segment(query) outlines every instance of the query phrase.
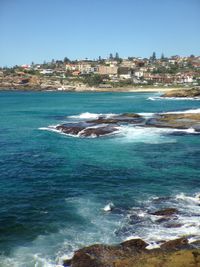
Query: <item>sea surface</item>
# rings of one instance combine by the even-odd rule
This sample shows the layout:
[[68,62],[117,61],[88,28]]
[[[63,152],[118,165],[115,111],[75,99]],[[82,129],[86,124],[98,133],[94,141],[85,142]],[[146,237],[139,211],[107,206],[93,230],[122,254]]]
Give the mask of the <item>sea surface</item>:
[[[200,186],[200,135],[190,132],[183,134],[175,134],[167,129],[143,128],[124,125],[119,133],[98,138],[86,138],[75,136],[68,136],[49,130],[49,126],[60,124],[67,121],[75,121],[98,117],[98,114],[119,114],[127,112],[141,113],[147,117],[152,113],[185,111],[200,112],[200,101],[196,100],[164,99],[159,98],[159,93],[77,93],[53,92],[0,92],[0,267],[50,267],[61,266],[63,259],[73,255],[73,251],[84,246],[96,243],[103,243],[112,244],[124,241],[128,238],[140,237],[149,242],[151,247],[156,247],[160,240],[168,240],[187,234],[191,240],[200,239],[200,208],[199,204]],[[166,221],[158,222],[158,217],[149,213],[163,208],[175,208],[179,209],[179,214]],[[106,204],[108,209],[112,207],[111,211],[104,211]]]

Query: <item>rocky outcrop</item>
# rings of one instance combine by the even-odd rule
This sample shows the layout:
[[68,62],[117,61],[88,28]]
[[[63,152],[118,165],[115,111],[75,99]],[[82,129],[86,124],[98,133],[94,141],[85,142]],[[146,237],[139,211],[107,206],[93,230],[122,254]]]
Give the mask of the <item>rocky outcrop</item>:
[[116,127],[122,124],[136,124],[144,122],[145,120],[143,117],[138,114],[132,113],[124,113],[126,114],[122,114],[115,116],[115,115],[108,118],[105,116],[101,116],[97,119],[83,122],[72,123],[64,124],[56,126],[56,130],[57,130],[63,133],[73,135],[77,135],[83,137],[98,137],[113,133],[119,130]]
[[180,238],[178,239],[166,242],[158,249],[154,249],[150,250],[146,249],[147,243],[140,239],[135,239],[127,241],[115,246],[102,245],[98,244],[83,248],[75,252],[73,259],[64,261],[63,266],[68,267],[135,267],[156,267],[160,266],[165,267],[200,267],[200,249],[195,249],[188,245],[188,240],[185,238]]
[[149,244],[144,241],[140,239],[132,239],[121,243],[120,245],[125,249],[134,249],[134,251],[138,251],[139,252],[145,250],[145,249],[148,245]]
[[71,125],[62,125],[56,126],[56,129],[66,134],[75,135],[77,135],[83,137],[98,137],[113,133],[118,130],[116,128],[109,125],[107,126],[98,127],[94,127],[90,126],[90,127],[77,124],[73,124]]
[[167,113],[153,114],[151,118],[145,118],[138,114],[132,113],[126,113],[117,115],[109,116],[110,117],[101,115],[96,119],[82,121],[71,123],[71,122],[56,126],[56,129],[61,132],[66,134],[75,135],[81,137],[98,137],[103,136],[109,134],[116,133],[120,130],[120,126],[129,125],[143,127],[169,128],[173,129],[177,129],[177,131],[170,132],[169,134],[186,134],[188,133],[193,134],[200,133],[200,113],[190,113],[177,113]]
[[144,122],[146,120],[143,117],[138,114],[132,113],[125,113],[120,115],[109,117],[111,118],[106,118],[102,116],[95,120],[88,121],[88,122],[98,124],[121,124],[125,123],[132,124],[136,124]]
[[168,128],[183,129],[187,129],[192,128],[197,131],[200,131],[200,113],[167,113],[163,114],[157,114],[155,117],[148,120],[147,119],[146,126],[150,126],[162,128]]
[[184,238],[174,239],[176,240],[171,240],[167,242],[166,242],[160,246],[161,249],[166,250],[174,250],[183,249],[188,247],[188,241],[187,239],[183,237]]
[[200,97],[200,88],[198,87],[190,89],[181,89],[169,91],[164,94],[163,97],[184,97],[182,98],[191,97]]

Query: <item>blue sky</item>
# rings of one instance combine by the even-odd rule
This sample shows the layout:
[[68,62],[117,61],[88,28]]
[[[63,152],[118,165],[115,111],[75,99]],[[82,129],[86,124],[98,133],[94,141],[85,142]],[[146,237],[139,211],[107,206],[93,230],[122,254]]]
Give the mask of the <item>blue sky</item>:
[[0,66],[30,63],[33,62],[37,63],[54,59],[62,59],[66,56],[72,59],[89,58],[93,59],[99,56],[105,57],[112,53],[118,52],[121,57],[134,56],[149,57],[154,50],[159,57],[162,52],[167,56],[178,54],[183,55],[189,55],[191,54],[200,55],[200,0],[0,0]]

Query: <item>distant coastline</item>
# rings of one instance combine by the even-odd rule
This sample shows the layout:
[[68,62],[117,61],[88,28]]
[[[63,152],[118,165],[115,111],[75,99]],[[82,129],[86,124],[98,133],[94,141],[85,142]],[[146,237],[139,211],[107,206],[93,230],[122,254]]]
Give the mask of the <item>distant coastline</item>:
[[153,87],[121,87],[107,88],[89,87],[89,86],[82,88],[84,87],[76,87],[67,89],[59,90],[55,88],[36,88],[28,86],[23,86],[11,87],[7,87],[3,86],[5,87],[0,87],[0,91],[16,91],[27,92],[31,91],[40,92],[47,92],[45,91],[51,92],[49,91],[56,92],[84,92],[82,93],[87,92],[132,92],[136,93],[136,92],[140,93],[151,92],[163,93],[176,90],[186,90],[190,88],[186,88],[180,87],[182,88],[173,87],[169,88],[157,87],[151,86]]

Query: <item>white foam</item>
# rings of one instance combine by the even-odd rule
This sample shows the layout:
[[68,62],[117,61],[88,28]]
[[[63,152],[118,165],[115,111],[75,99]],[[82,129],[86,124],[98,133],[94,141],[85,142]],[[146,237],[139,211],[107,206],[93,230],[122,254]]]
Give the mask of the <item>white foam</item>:
[[152,118],[150,117],[154,116],[155,113],[143,112],[145,113],[137,113],[147,119]]
[[154,97],[149,97],[146,99],[153,101],[168,100],[183,100],[181,101],[186,100],[190,100],[199,101],[200,99],[200,97],[166,97],[156,96]]
[[117,128],[119,132],[118,136],[122,138],[120,139],[127,142],[139,142],[155,144],[162,143],[176,142],[177,141],[170,136],[165,136],[162,134],[168,134],[173,132],[174,130],[175,129],[165,128],[146,127],[138,126],[134,126],[124,125],[126,126],[121,126],[117,127]]
[[[106,124],[100,124],[96,125],[87,127],[84,129],[78,132],[78,134],[75,134],[65,133],[61,130],[55,128],[60,125],[54,125],[47,127],[43,127],[37,128],[40,130],[48,131],[57,133],[67,136],[79,138],[96,138],[98,137],[95,133],[90,135],[91,136],[85,136],[83,135],[85,130],[93,128],[95,129],[100,128],[108,125]],[[117,133],[117,131],[116,131],[102,135],[103,136],[108,136],[113,135]]]
[[50,125],[47,127],[41,127],[37,128],[40,130],[49,131],[59,132],[59,130],[55,129],[59,126],[61,125],[59,124],[55,125]]
[[96,113],[84,112],[86,113],[82,113],[78,115],[69,116],[68,118],[77,119],[97,119],[102,116],[106,118],[109,118],[117,115],[119,114],[110,113],[106,114],[100,113]]
[[[179,211],[176,215],[171,217],[166,221],[157,223],[158,216],[156,216],[146,213],[145,207],[140,209],[140,213],[144,213],[145,215],[138,228],[137,229],[133,223],[133,232],[137,234],[135,236],[131,235],[126,239],[140,238],[150,244],[147,248],[150,249],[157,247],[161,244],[161,239],[166,241],[171,240],[185,236],[188,237],[189,235],[189,241],[190,243],[197,240],[200,240],[200,234],[199,230],[200,226],[199,216],[200,212],[200,205],[199,207],[200,199],[200,193],[197,193],[192,196],[181,193],[173,197],[162,201],[165,207],[171,207],[175,208]],[[147,205],[147,209],[163,209],[153,201],[160,198],[151,198],[144,202],[143,200],[143,205]],[[139,214],[138,209],[132,209],[128,218],[133,214],[138,215]],[[127,222],[125,219],[125,227],[127,227]],[[170,225],[170,228],[167,228],[167,225]],[[179,227],[175,226],[179,223]]]
[[[75,207],[80,217],[88,221],[89,226],[87,230],[83,227],[77,228],[77,225],[71,225],[57,232],[50,235],[40,236],[31,243],[29,247],[22,246],[15,250],[10,257],[0,256],[0,265],[4,267],[26,267],[28,261],[30,267],[61,267],[62,265],[63,259],[68,259],[72,257],[74,251],[82,247],[96,243],[105,243],[109,244],[117,241],[113,231],[117,229],[123,224],[122,220],[122,215],[116,218],[114,213],[107,214],[100,212],[102,209],[103,203],[99,203],[92,199],[73,197],[65,199],[66,201],[71,207]],[[142,208],[139,203],[139,208],[132,208],[127,216],[131,217],[131,215],[135,214],[141,218],[141,223],[137,225],[133,225],[133,231],[125,240],[140,238],[150,244],[146,249],[151,249],[159,247],[161,243],[161,240],[171,240],[179,237],[191,235],[189,239],[190,243],[200,239],[199,226],[200,228],[199,216],[200,212],[199,199],[200,192],[191,196],[181,193],[166,201],[167,207],[176,207],[180,212],[177,216],[177,221],[170,221],[173,223],[179,223],[183,225],[178,228],[165,228],[162,223],[156,224],[152,222],[152,217],[156,217],[148,213],[146,208],[153,207],[155,198],[152,197],[143,202]],[[107,212],[113,202],[109,202],[104,208],[108,206]],[[126,219],[124,223],[128,223]]]
[[[189,134],[200,134],[200,132],[195,131],[195,129],[191,127],[187,129],[165,128],[147,127],[128,125],[122,125],[124,126],[119,126],[115,127],[117,130],[113,132],[102,135],[105,136],[114,136],[119,139],[128,142],[139,142],[155,144],[164,143],[172,143],[176,142],[176,139],[172,138],[172,136],[167,136],[166,134],[176,133],[177,132],[181,132]],[[65,133],[61,130],[55,129],[58,125],[46,127],[40,127],[39,130],[41,130],[53,132],[67,136],[79,138],[96,138],[98,137],[95,133],[85,137],[84,134],[83,136],[85,130],[93,128],[99,128],[107,125],[103,124],[99,124],[91,127],[92,126],[87,127],[79,132],[80,133],[76,134]]]
[[200,204],[200,193],[195,194],[193,197],[185,195],[184,193],[179,193],[181,194],[176,195],[176,199],[181,200],[188,201],[192,202],[190,201]]
[[178,111],[164,112],[166,114],[187,114],[185,113],[194,114],[198,113],[196,114],[200,113],[200,108],[196,108],[198,109],[190,109],[182,111]]
[[160,246],[160,244],[156,242],[152,242],[145,248],[149,250],[159,248]]
[[190,134],[200,134],[200,132],[198,132],[193,128],[191,127],[187,129],[172,129],[173,132],[184,132]]
[[69,135],[70,134],[66,134],[62,132],[62,131],[55,128],[56,126],[53,127],[51,126],[47,127],[41,127],[37,129],[41,130],[48,131],[57,133],[65,135]]
[[71,134],[65,133],[61,130],[56,129],[57,126],[60,126],[58,125],[51,125],[53,126],[45,127],[41,127],[37,129],[47,131],[51,132],[53,132],[63,135],[73,137],[79,138],[80,136],[80,134]]
[[111,202],[107,204],[103,209],[105,212],[109,212],[110,211],[114,208],[114,204]]
[[160,100],[160,97],[149,97],[146,99],[154,101],[156,100]]

